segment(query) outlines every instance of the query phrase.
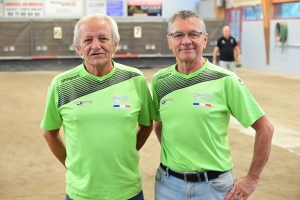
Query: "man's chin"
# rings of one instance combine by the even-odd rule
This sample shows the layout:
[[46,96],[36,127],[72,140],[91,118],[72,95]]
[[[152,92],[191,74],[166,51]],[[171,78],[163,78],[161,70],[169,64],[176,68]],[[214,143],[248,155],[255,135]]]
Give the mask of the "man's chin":
[[190,62],[196,59],[195,58],[194,56],[181,56],[180,59],[182,62]]
[[104,58],[100,59],[94,59],[86,60],[85,63],[86,65],[90,65],[94,67],[100,66],[98,67],[100,67],[106,64],[107,64],[108,60],[107,58]]

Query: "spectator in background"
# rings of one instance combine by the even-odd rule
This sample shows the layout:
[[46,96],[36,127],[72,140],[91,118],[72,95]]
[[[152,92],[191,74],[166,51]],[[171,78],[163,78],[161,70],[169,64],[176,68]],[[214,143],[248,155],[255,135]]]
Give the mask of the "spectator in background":
[[[240,49],[237,43],[235,38],[230,35],[230,30],[229,26],[224,26],[222,30],[223,36],[217,40],[217,43],[213,53],[213,64],[217,64],[217,60],[216,60],[218,52],[219,52],[219,66],[233,72],[236,72],[236,61],[240,63]],[[237,58],[235,60],[235,55],[234,51],[236,51]]]

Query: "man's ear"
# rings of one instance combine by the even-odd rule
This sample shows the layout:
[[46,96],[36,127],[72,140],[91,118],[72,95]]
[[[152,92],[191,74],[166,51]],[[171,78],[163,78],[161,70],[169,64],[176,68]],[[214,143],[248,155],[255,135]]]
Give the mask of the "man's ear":
[[205,33],[204,38],[203,51],[205,49],[207,44],[208,39],[208,35],[209,34]]
[[170,39],[171,39],[169,35],[166,35],[169,49],[172,50],[171,42]]
[[80,49],[80,45],[79,47],[76,43],[74,46],[75,46],[75,49],[78,55],[81,56],[82,56],[81,50]]
[[114,52],[115,53],[118,49],[118,42],[115,42],[114,47],[113,53]]

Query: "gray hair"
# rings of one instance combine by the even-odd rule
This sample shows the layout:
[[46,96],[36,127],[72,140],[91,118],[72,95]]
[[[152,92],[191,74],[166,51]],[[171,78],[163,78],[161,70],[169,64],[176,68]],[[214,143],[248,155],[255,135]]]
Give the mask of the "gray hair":
[[118,31],[118,27],[117,24],[113,18],[104,14],[95,13],[97,14],[92,14],[81,18],[77,23],[75,26],[74,31],[73,45],[79,45],[79,30],[81,25],[85,23],[94,19],[103,20],[107,21],[109,24],[112,30],[112,33],[113,43],[121,41],[120,40],[120,36]]
[[203,20],[198,14],[197,12],[189,10],[181,10],[175,13],[169,18],[168,25],[168,34],[172,33],[171,32],[171,29],[173,22],[176,18],[186,19],[187,18],[196,18],[198,19],[203,32],[206,33],[206,28],[205,24]]

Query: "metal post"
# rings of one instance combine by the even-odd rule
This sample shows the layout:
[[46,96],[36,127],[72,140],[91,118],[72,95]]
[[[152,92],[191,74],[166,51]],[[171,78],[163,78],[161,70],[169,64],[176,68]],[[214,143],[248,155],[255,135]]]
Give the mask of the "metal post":
[[163,22],[162,31],[163,29],[162,34],[162,45],[163,43],[162,50],[162,55],[165,55],[166,53],[166,39],[165,32],[166,34],[165,30],[167,30],[166,27],[167,27],[165,22],[167,21],[164,19],[163,18]]
[[30,52],[31,56],[34,56],[34,25],[32,20],[30,20]]
[[131,55],[134,51],[134,23],[132,19],[131,22],[131,35],[130,39],[131,38],[130,45],[131,53],[130,51]]

